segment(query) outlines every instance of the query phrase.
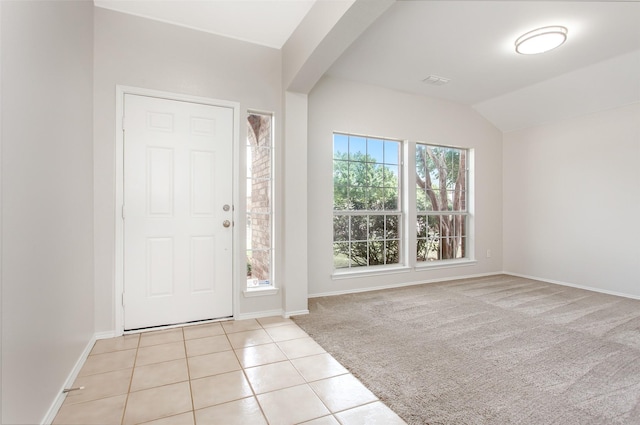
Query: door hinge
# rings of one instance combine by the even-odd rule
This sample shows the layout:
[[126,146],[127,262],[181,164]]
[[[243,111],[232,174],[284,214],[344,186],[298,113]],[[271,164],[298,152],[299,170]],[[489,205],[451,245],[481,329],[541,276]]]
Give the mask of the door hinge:
[[121,303],[123,307],[125,303],[124,301],[125,297],[124,299],[124,293],[122,293],[122,296]]
[[126,206],[122,205],[121,210],[121,215],[122,219],[125,219],[125,207]]
[[122,130],[123,131],[125,131],[125,116],[123,115],[121,120]]

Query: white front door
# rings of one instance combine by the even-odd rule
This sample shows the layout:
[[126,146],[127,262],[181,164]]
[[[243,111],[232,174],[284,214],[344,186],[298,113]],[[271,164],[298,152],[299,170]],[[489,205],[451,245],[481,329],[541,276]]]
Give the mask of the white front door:
[[178,101],[140,95],[124,94],[124,326],[126,330],[232,316],[232,177],[234,108]]

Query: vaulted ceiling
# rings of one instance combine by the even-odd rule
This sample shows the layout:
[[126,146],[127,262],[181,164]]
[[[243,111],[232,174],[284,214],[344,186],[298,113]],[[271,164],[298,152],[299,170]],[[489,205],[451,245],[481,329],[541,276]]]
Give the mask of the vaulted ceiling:
[[[580,115],[640,101],[640,1],[395,1],[327,70],[331,76],[382,86],[406,92],[431,96],[466,104],[474,108],[505,132],[561,118]],[[95,0],[96,5],[280,49],[315,2],[311,0],[287,0],[129,1]],[[544,54],[523,56],[514,51],[514,39],[530,30],[549,25],[563,25],[569,29],[565,45]],[[422,82],[430,74],[450,79],[447,84],[434,86]]]

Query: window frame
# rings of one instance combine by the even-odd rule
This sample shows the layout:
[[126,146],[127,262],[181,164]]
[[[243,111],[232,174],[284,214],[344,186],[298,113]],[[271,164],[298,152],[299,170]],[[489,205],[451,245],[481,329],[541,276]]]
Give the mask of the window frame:
[[[255,249],[251,246],[245,245],[244,253],[248,256],[249,251],[269,251],[269,275],[268,284],[261,283],[256,286],[250,286],[248,278],[245,283],[243,291],[245,296],[269,295],[277,293],[277,289],[275,280],[276,272],[276,257],[275,206],[275,170],[275,158],[276,154],[275,135],[275,117],[273,113],[269,112],[254,110],[246,110],[245,123],[247,130],[247,135],[244,146],[245,166],[245,183],[249,192],[249,182],[254,179],[254,173],[249,171],[251,165],[249,160],[253,157],[247,151],[253,148],[269,149],[269,175],[268,179],[269,203],[268,212],[256,212],[251,209],[251,205],[247,202],[248,194],[247,192],[244,200],[245,204],[244,212],[245,218],[245,239],[247,239],[250,232],[249,228],[251,220],[251,215],[267,215],[269,218],[269,239],[270,245],[268,249]],[[260,147],[251,145],[249,131],[251,131],[248,120],[251,115],[256,115],[264,117],[269,117],[270,121],[269,136],[269,145]]]
[[[414,142],[412,151],[413,159],[417,158],[418,146],[437,148],[452,149],[465,152],[465,177],[464,204],[465,208],[457,210],[452,209],[442,210],[419,210],[417,198],[418,190],[417,182],[413,189],[413,205],[410,209],[411,219],[416,221],[416,230],[412,235],[415,240],[415,250],[413,250],[415,265],[416,268],[430,268],[474,262],[471,240],[473,239],[473,223],[471,211],[473,206],[472,197],[472,186],[473,178],[472,174],[473,152],[471,148],[424,142]],[[419,216],[424,216],[427,220],[431,217],[456,216],[464,217],[464,227],[463,244],[462,249],[465,255],[458,258],[449,258],[429,260],[419,260],[418,255],[417,248],[419,240],[428,240],[428,235],[421,237],[417,235],[417,225]],[[411,171],[416,172],[417,163],[414,163]],[[445,190],[450,191],[451,187],[446,187]]]
[[[478,262],[475,256],[475,151],[473,147],[431,142],[403,140],[396,138],[385,138],[370,136],[362,136],[356,133],[340,131],[333,131],[332,136],[336,134],[349,135],[395,141],[400,142],[399,161],[399,193],[398,210],[401,222],[399,231],[400,249],[400,261],[396,264],[366,266],[347,268],[336,268],[332,261],[332,280],[338,280],[366,276],[386,275],[390,274],[448,268],[456,268],[474,265]],[[425,215],[426,211],[418,211],[415,177],[416,169],[416,151],[417,145],[423,145],[466,150],[466,210],[463,214],[466,218],[465,257],[461,258],[430,261],[417,261],[417,214]],[[334,147],[332,151],[332,169],[335,158]],[[332,221],[336,215],[337,210],[333,209],[332,214]],[[332,235],[332,253],[335,239]],[[332,181],[332,196],[335,194]],[[334,227],[332,222],[332,231]]]
[[[386,166],[397,166],[397,188],[396,209],[336,209],[335,204],[335,193],[336,188],[335,181],[332,182],[333,205],[332,212],[332,249],[334,254],[333,269],[333,276],[377,273],[375,272],[394,270],[400,268],[406,268],[406,221],[405,180],[404,176],[405,164],[404,158],[406,147],[404,141],[399,139],[373,136],[368,136],[355,133],[335,131],[332,134],[332,159],[333,179],[335,179],[335,161],[344,161],[349,169],[351,163],[367,164],[375,164],[383,168],[383,174]],[[335,245],[342,243],[367,243],[367,262],[370,262],[369,251],[370,242],[381,242],[386,249],[386,242],[397,242],[398,262],[385,264],[363,265],[354,265],[350,264],[346,267],[336,267],[335,258]],[[341,136],[365,139],[367,144],[365,159],[368,155],[369,140],[383,143],[383,162],[355,161],[351,159],[349,149],[346,153],[346,159],[336,159],[335,141],[337,136]],[[351,227],[352,217],[363,217],[368,217],[366,235],[366,239],[351,239],[352,231]],[[370,231],[370,216],[383,216],[384,228],[384,236],[380,238],[371,238]],[[336,240],[336,217],[346,217],[349,222],[348,238],[344,240]],[[397,143],[397,163],[385,162],[385,153],[384,142]],[[396,237],[387,238],[387,216],[397,216]],[[391,189],[383,184],[381,187],[375,186],[377,190]],[[386,250],[383,255],[386,263]]]

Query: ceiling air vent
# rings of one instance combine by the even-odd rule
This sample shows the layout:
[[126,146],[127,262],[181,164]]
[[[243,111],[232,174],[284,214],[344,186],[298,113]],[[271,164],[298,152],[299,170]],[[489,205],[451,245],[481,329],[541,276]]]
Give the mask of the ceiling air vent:
[[433,75],[429,75],[428,77],[421,81],[424,83],[432,85],[439,86],[446,84],[451,81],[450,80],[450,79]]

